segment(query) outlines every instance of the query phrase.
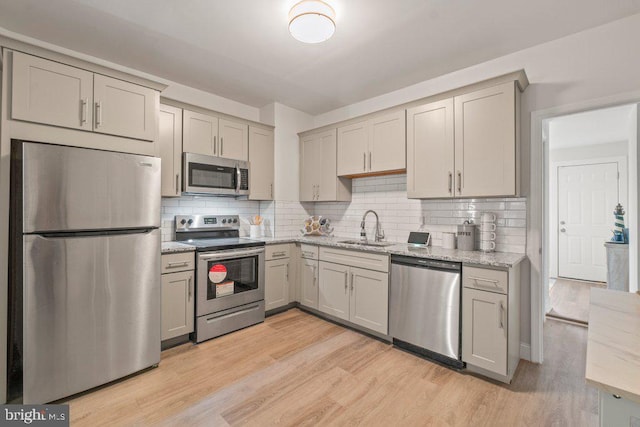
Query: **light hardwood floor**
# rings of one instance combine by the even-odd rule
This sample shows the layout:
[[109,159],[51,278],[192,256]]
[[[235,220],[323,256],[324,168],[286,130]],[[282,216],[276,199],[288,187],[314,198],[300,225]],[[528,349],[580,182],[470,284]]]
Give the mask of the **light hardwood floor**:
[[598,282],[586,282],[582,281],[558,278],[550,290],[549,294],[550,298],[551,310],[548,315],[584,323],[588,323],[589,317],[590,289],[594,287],[601,288],[606,288],[606,284]]
[[513,426],[522,425],[595,426],[597,422],[597,392],[584,384],[587,328],[551,321],[545,322],[545,364],[537,365],[522,361],[510,386],[448,369],[397,349],[387,344],[294,309],[268,318],[264,323],[197,345],[187,344],[164,352],[159,367],[70,401],[71,426],[127,425],[205,426],[328,425],[409,426],[436,425]]

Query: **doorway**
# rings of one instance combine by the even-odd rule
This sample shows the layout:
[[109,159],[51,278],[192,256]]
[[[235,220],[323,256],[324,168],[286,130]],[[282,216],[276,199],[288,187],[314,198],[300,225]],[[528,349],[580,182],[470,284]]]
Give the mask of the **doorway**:
[[629,126],[633,106],[620,106],[549,118],[544,125],[547,130],[548,156],[547,192],[549,199],[547,204],[549,249],[547,262],[549,266],[545,296],[545,312],[548,317],[561,319],[587,325],[588,321],[590,289],[594,287],[607,287],[607,253],[604,243],[611,240],[614,218],[613,213],[618,203],[626,207],[628,199]]

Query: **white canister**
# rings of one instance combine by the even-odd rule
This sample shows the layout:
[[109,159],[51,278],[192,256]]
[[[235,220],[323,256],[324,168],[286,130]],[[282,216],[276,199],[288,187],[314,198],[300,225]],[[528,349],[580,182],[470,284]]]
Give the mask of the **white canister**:
[[261,235],[260,225],[252,225],[254,224],[250,225],[250,238],[259,238]]
[[456,247],[456,242],[455,233],[449,232],[444,232],[442,235],[442,247],[445,249],[455,249]]

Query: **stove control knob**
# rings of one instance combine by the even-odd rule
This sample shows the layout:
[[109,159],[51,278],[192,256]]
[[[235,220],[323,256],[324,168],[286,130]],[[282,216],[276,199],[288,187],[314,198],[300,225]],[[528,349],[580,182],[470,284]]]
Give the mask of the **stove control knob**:
[[224,225],[226,223],[226,219],[223,219],[222,222]]
[[233,222],[234,224],[238,222],[238,220],[237,219],[233,219]]
[[179,222],[183,225],[186,224],[186,220],[184,219],[183,219]]
[[190,219],[187,221],[190,226],[193,222],[193,219]]

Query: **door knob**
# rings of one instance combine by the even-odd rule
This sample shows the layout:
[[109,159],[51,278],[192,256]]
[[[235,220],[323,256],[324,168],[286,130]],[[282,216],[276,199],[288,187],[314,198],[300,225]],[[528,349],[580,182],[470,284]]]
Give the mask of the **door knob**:
[[564,232],[562,233],[566,232],[566,229],[565,228],[561,228],[560,231],[560,232]]
[[565,221],[560,221],[560,225],[565,225],[566,224]]

